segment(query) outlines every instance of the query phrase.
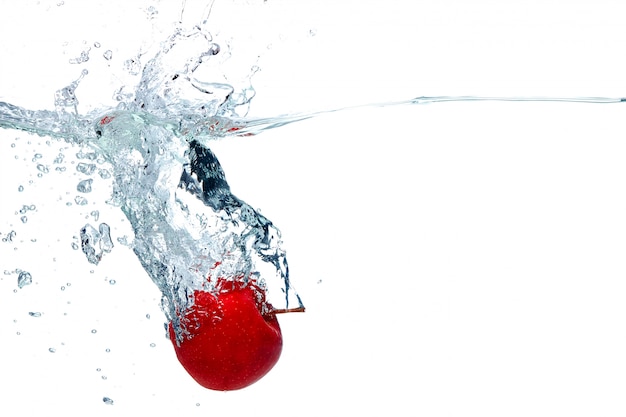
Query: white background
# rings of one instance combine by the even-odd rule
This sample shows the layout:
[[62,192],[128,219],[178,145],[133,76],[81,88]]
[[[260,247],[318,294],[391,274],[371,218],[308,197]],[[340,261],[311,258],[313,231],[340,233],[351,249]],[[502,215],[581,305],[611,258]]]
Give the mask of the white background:
[[[164,333],[158,292],[129,250],[120,244],[96,268],[70,246],[91,209],[100,209],[100,219],[114,226],[114,238],[128,232],[121,214],[109,206],[69,207],[78,177],[54,172],[37,179],[32,156],[39,151],[50,161],[58,151],[44,139],[0,130],[0,238],[16,229],[15,242],[0,242],[0,316],[1,415],[21,416],[59,414],[100,416],[163,415],[293,416],[388,415],[414,416],[623,415],[626,367],[625,300],[626,210],[623,105],[548,103],[443,103],[424,106],[377,108],[340,112],[250,137],[218,141],[213,148],[222,163],[234,193],[259,209],[282,229],[294,281],[308,312],[280,317],[286,346],[279,364],[262,381],[240,392],[221,393],[203,390],[182,370]],[[245,40],[233,47],[232,64],[261,67],[252,82],[258,90],[250,114],[262,116],[432,95],[626,96],[623,51],[626,41],[620,1],[541,2],[371,1],[219,2],[215,6],[215,32]],[[52,108],[54,91],[78,78],[82,67],[91,71],[79,88],[80,111],[112,104],[109,73],[149,41],[145,9],[152,4],[159,10],[158,23],[173,21],[178,2],[68,1],[41,1],[3,2],[0,6],[0,99],[31,108]],[[31,271],[35,283],[17,292],[15,268]],[[96,41],[87,64],[73,65],[67,62]],[[25,225],[15,213],[25,204],[37,204]],[[114,53],[110,64],[100,57],[109,48]]]

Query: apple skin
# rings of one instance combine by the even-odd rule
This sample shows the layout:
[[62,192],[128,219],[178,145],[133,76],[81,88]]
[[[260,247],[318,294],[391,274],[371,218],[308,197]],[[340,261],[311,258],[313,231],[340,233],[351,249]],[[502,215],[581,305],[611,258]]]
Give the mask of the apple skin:
[[[169,323],[169,334],[179,361],[186,370],[201,386],[213,390],[226,391],[242,389],[256,382],[269,372],[278,361],[282,350],[282,335],[278,321],[270,306],[265,300],[265,293],[253,284],[245,285],[235,282],[229,282],[222,287],[232,287],[227,290],[222,289],[215,295],[209,292],[201,291],[194,291],[195,303],[180,319],[189,334],[178,345],[172,322]],[[269,307],[265,316],[261,312],[263,306]]]

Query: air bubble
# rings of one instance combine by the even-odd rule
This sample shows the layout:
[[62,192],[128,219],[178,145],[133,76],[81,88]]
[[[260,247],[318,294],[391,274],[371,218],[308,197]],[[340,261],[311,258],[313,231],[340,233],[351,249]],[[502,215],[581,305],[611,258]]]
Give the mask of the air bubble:
[[103,53],[103,57],[107,60],[111,60],[112,58],[112,51],[110,50],[108,50]]

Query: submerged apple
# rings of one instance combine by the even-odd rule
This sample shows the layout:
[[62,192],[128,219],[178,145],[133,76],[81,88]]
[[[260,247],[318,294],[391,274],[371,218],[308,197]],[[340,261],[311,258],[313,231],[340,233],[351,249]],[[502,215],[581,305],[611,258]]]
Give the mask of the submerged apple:
[[272,306],[266,302],[264,291],[255,285],[220,280],[216,296],[212,292],[194,291],[195,301],[193,305],[181,318],[181,323],[188,333],[181,342],[177,343],[173,325],[169,323],[169,333],[179,361],[189,374],[201,385],[209,389],[225,391],[241,389],[255,383],[270,371],[279,359],[282,349],[282,336],[279,324]]

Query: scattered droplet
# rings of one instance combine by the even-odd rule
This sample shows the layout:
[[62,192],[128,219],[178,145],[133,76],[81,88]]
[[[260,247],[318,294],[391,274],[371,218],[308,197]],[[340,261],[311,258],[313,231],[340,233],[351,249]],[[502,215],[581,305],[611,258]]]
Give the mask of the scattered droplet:
[[112,51],[110,50],[108,50],[103,53],[103,57],[107,60],[111,60],[112,58]]
[[56,349],[51,347],[51,348],[48,349],[50,353],[55,353],[56,351]]
[[110,353],[110,349],[108,347],[107,349],[106,347],[105,352]]
[[116,284],[116,280],[112,279],[110,281],[109,279],[109,283],[110,285],[114,285]]
[[39,312],[28,312],[29,316],[34,317],[41,317],[41,313]]
[[108,405],[113,405],[114,403],[114,401],[108,397],[103,397],[103,402]]
[[61,291],[65,291],[66,287],[64,286],[62,286],[60,287]]
[[89,193],[92,191],[92,187],[93,179],[86,179],[84,180],[79,182],[77,186],[77,191],[83,193]]
[[150,347],[154,347],[157,345],[154,343],[150,343]]
[[94,164],[90,164],[81,162],[77,164],[76,169],[79,172],[86,175],[91,175],[96,169],[96,165]]
[[18,192],[23,192],[24,190],[24,188],[21,184],[18,188]]
[[89,61],[89,52],[91,48],[87,48],[86,50],[81,51],[80,55],[78,57],[69,59],[69,63],[72,64],[81,64],[85,62]]
[[27,223],[28,219],[27,216],[23,216],[19,219],[23,222],[21,223]]
[[149,319],[150,319],[151,315],[150,317],[150,314],[146,314],[146,318]]
[[98,41],[94,42],[94,47],[96,48],[100,48],[101,46],[100,42],[96,42]]
[[37,170],[41,171],[40,172],[45,174],[49,172],[49,168],[46,166],[42,164],[38,164],[37,166]]
[[18,278],[18,286],[20,289],[27,285],[30,285],[32,282],[32,275],[25,271],[23,271],[19,273]]
[[141,63],[139,57],[139,56],[129,59],[124,62],[124,68],[129,74],[133,75],[137,75],[140,73],[141,69]]
[[83,206],[88,204],[88,200],[85,198],[81,196],[76,196],[74,200],[74,202],[78,205]]
[[105,169],[100,169],[98,172],[99,176],[103,179],[107,179],[111,177],[111,174],[109,170]]
[[97,330],[96,329],[92,329],[91,332],[93,334],[97,333]]

